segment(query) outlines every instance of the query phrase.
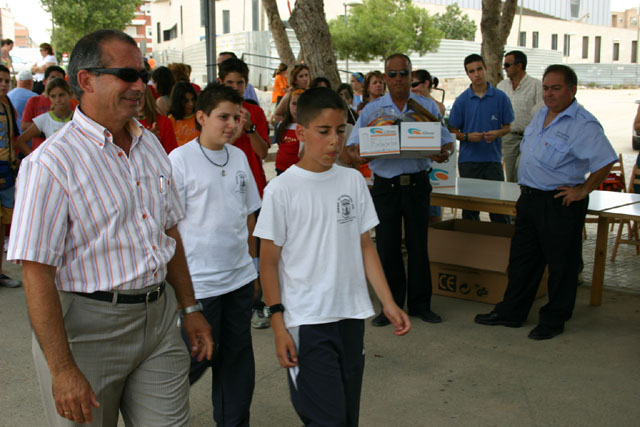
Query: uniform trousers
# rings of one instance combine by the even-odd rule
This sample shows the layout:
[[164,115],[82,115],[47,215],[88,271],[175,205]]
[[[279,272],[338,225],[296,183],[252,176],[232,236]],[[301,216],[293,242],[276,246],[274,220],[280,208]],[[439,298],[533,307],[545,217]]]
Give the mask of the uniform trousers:
[[[177,327],[177,304],[172,286],[166,286],[165,291],[159,299],[151,303],[118,304],[90,299],[70,292],[59,292],[66,333],[70,348],[77,365],[89,382],[100,404],[100,408],[92,408],[93,421],[90,426],[117,426],[119,410],[127,426],[187,426],[189,421],[189,388],[188,377],[189,357]],[[36,338],[33,333],[33,354],[47,419],[49,426],[72,426],[81,425],[58,416],[52,394],[51,377],[45,357]],[[136,291],[120,291],[127,294],[150,292],[157,285]]]
[[522,133],[510,132],[502,138],[502,149],[505,168],[506,182],[517,182],[517,170],[520,157],[520,144],[523,138]]
[[[213,418],[218,426],[249,426],[250,409],[255,383],[255,366],[251,332],[251,325],[253,286],[252,282],[226,294],[197,300],[203,305],[203,314],[211,326],[215,349],[211,361],[204,359],[199,363],[195,357],[191,359],[189,378],[191,384],[198,380],[208,368],[212,367],[212,392]],[[187,338],[183,335],[188,346]]]
[[[413,174],[402,175],[389,179],[375,176],[371,194],[380,223],[376,228],[376,243],[382,266],[395,303],[402,308],[407,301],[408,314],[417,315],[429,310],[432,292],[431,283],[431,275],[428,256],[428,231],[430,196],[432,188],[428,178],[427,171]],[[406,274],[402,250],[402,226],[404,220],[405,244],[408,256],[408,274]]]
[[[460,177],[497,181],[504,181],[504,171],[500,162],[459,162],[459,171]],[[490,213],[490,218],[492,222],[503,223],[509,224],[511,221],[508,215]],[[479,211],[462,210],[462,218],[479,221],[480,219]]]
[[548,287],[548,303],[540,309],[539,323],[553,327],[560,327],[571,318],[575,303],[577,287],[577,279],[580,266],[582,234],[588,203],[588,197],[564,207],[561,198],[554,198],[555,191],[541,191],[533,190],[527,194],[523,193],[518,200],[516,206],[517,211],[514,236],[511,243],[508,270],[508,285],[502,302],[498,303],[494,310],[507,319],[524,322],[528,316],[546,266],[549,268]]
[[360,400],[365,360],[364,345],[364,321],[360,319],[345,319],[339,321],[322,324],[303,325],[289,329],[298,353],[298,366],[287,369],[291,400],[294,408],[305,426],[356,427],[359,421]]

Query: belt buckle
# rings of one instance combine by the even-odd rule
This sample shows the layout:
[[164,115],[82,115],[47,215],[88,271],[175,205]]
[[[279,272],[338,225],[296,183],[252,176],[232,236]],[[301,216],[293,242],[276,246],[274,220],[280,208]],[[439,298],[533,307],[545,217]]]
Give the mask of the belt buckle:
[[[160,289],[161,287],[160,286],[154,290],[150,291],[146,294],[145,303],[149,304],[148,303],[156,301],[159,297],[160,295]],[[155,294],[155,298],[152,299],[152,298]]]
[[401,175],[399,178],[399,184],[402,186],[409,186],[411,182],[411,177],[408,175]]

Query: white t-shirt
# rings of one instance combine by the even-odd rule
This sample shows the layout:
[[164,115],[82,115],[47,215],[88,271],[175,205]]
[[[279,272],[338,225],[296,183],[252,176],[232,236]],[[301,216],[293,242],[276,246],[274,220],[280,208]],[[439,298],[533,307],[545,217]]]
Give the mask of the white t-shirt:
[[[249,253],[248,244],[247,216],[260,208],[261,201],[254,178],[244,152],[236,147],[227,144],[228,157],[225,150],[215,151],[200,147],[199,142],[195,139],[174,150],[169,155],[172,164],[174,179],[186,216],[177,224],[183,243],[196,297],[201,299],[226,294],[247,284],[258,276]],[[228,163],[223,167],[214,166],[210,161],[223,165],[228,158]]]
[[[38,67],[42,66],[47,63],[54,63],[55,65],[59,65],[58,64],[57,58],[53,55],[48,55],[40,58],[36,63]],[[40,81],[44,80],[44,72],[40,73],[36,73],[33,77],[34,81]]]
[[56,132],[63,127],[70,121],[73,116],[73,111],[69,116],[67,121],[63,121],[54,116],[53,111],[49,111],[34,118],[33,121],[37,127],[45,136],[45,138],[48,138]]
[[278,268],[282,303],[285,307],[284,317],[285,325],[290,328],[306,324],[328,323],[344,319],[364,319],[374,314],[367,288],[361,246],[361,234],[377,226],[378,220],[372,200],[364,178],[358,171],[334,165],[328,172],[314,173],[294,165],[269,183],[264,192],[263,204],[254,235],[272,241],[282,248]]

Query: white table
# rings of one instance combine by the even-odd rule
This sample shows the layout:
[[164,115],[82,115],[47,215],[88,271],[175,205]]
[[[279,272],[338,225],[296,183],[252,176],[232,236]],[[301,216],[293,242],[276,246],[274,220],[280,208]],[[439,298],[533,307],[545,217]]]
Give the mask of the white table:
[[[435,188],[431,195],[431,204],[434,205],[504,214],[515,216],[516,212],[516,202],[520,195],[520,188],[518,184],[513,183],[466,178],[458,178],[457,186],[450,188]],[[608,225],[610,220],[618,218],[640,220],[640,194],[609,192],[595,190],[589,196],[588,214],[598,215],[598,224],[593,273],[592,278],[591,305],[601,305],[602,295],[608,238]]]

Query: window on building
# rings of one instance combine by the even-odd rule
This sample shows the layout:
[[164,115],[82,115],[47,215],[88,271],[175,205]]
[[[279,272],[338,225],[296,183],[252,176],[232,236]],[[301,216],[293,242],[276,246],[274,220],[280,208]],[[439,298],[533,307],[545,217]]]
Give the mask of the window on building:
[[595,38],[594,63],[600,63],[601,61],[601,36],[596,36]]
[[152,26],[146,26],[145,29],[146,36],[147,38],[152,40]]
[[258,31],[260,30],[259,23],[260,14],[259,7],[259,0],[252,0],[252,31]]
[[162,42],[161,35],[162,37],[161,27],[161,23],[159,22],[157,22],[157,32],[156,30],[157,38],[157,43],[161,43]]
[[167,30],[163,30],[163,41],[169,41],[178,37],[177,24],[174,24],[174,26]]
[[519,37],[519,46],[524,47],[526,47],[526,32],[522,31],[521,30]]
[[587,59],[588,58],[589,38],[588,36],[583,36],[582,41],[582,57],[583,59]]
[[535,31],[537,32],[532,32],[532,47],[534,48],[538,48],[539,44],[539,32]]
[[581,1],[579,0],[570,0],[570,7],[571,17],[574,18],[580,18],[580,5]]
[[223,34],[231,33],[230,32],[230,11],[228,10],[223,10],[222,12],[223,30]]
[[568,34],[564,34],[564,35],[563,56],[567,57],[570,56],[570,37],[572,37]]
[[135,38],[137,35],[137,28],[134,26],[130,25],[130,26],[125,27],[124,31],[125,33],[133,38]]
[[619,61],[619,43],[617,42],[616,41],[613,45],[613,61]]
[[552,34],[551,43],[551,49],[554,50],[558,50],[558,35],[556,34]]
[[631,63],[637,63],[637,45],[638,47],[637,41],[632,41],[631,52]]

